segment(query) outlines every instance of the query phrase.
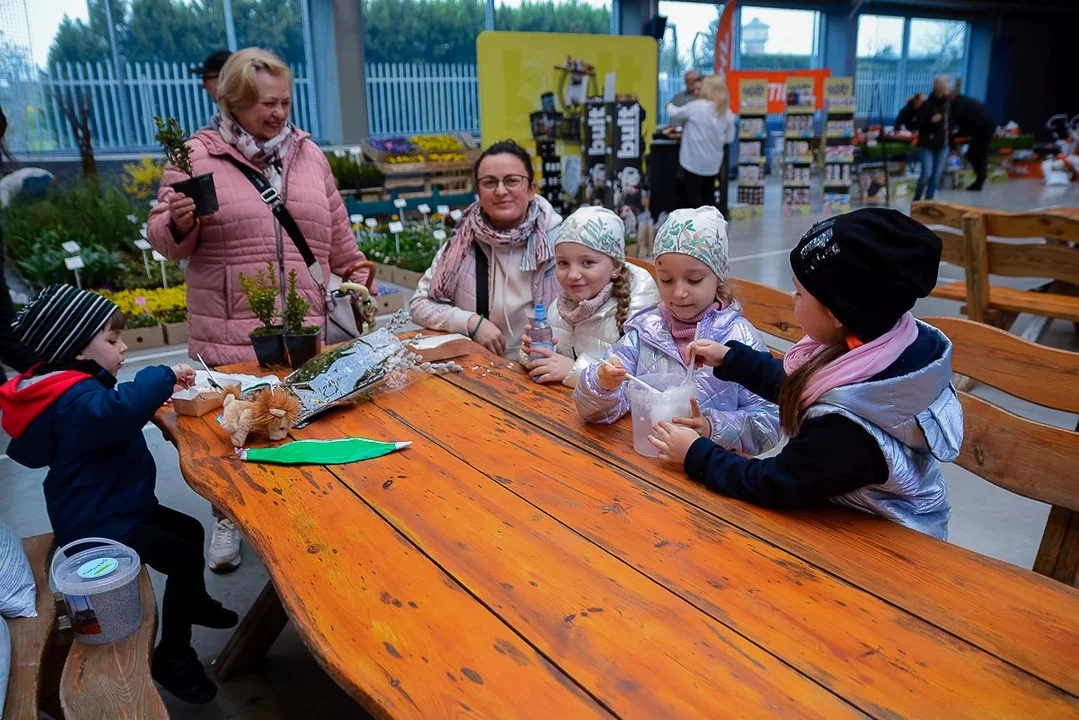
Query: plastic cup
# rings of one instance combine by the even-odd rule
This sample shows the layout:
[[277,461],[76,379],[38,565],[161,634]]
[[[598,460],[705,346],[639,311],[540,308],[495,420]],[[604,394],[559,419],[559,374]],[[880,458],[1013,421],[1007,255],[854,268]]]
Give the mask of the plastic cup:
[[641,374],[639,378],[657,390],[652,392],[632,383],[627,387],[627,396],[630,402],[633,428],[633,443],[635,451],[647,457],[656,457],[659,453],[648,440],[655,422],[670,421],[675,417],[691,417],[692,407],[690,401],[696,394],[696,382],[685,382],[686,378],[683,373]]

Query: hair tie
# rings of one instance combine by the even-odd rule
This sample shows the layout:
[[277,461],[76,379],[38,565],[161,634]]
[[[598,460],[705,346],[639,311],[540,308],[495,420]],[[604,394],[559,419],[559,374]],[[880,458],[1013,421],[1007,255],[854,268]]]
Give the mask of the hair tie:
[[846,337],[846,343],[849,351],[852,351],[861,346],[865,344],[853,334]]

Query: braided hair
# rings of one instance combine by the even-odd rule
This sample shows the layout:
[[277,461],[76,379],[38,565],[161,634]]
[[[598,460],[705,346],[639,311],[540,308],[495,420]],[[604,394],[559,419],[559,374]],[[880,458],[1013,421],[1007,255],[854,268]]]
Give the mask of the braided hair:
[[612,280],[612,296],[617,300],[617,306],[615,318],[619,336],[624,335],[623,327],[628,318],[631,295],[630,291],[631,285],[631,274],[628,264],[622,263],[619,274]]

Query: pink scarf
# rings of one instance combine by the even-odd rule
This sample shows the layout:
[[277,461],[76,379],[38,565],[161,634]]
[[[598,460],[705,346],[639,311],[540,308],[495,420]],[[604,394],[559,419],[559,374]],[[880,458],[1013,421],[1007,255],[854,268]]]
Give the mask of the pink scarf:
[[[825,366],[811,377],[801,398],[800,408],[805,409],[814,403],[825,393],[838,387],[865,381],[892,365],[907,348],[916,340],[918,333],[917,323],[911,313],[907,311],[890,331],[868,343],[856,347]],[[807,335],[786,352],[783,362],[784,369],[788,376],[827,347],[810,339]]]
[[608,283],[593,299],[576,302],[567,297],[564,292],[557,298],[557,305],[560,316],[569,326],[573,327],[592,317],[601,306],[609,300],[613,292],[613,283]]
[[718,310],[722,307],[719,302],[714,302],[699,314],[688,320],[683,320],[674,315],[663,302],[659,306],[660,314],[672,335],[680,357],[684,354],[684,350],[693,339],[699,322],[703,319],[706,314],[712,311]]

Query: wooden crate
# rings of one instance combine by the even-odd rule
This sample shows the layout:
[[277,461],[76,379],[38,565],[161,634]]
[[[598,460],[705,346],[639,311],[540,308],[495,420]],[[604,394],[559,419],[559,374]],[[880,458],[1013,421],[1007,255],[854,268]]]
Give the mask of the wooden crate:
[[146,328],[128,329],[123,331],[121,335],[124,342],[130,350],[144,349],[158,347],[165,345],[165,337],[161,324]]
[[163,323],[162,326],[165,338],[165,344],[170,345],[177,345],[189,343],[189,327],[187,322],[181,322],[179,323]]

